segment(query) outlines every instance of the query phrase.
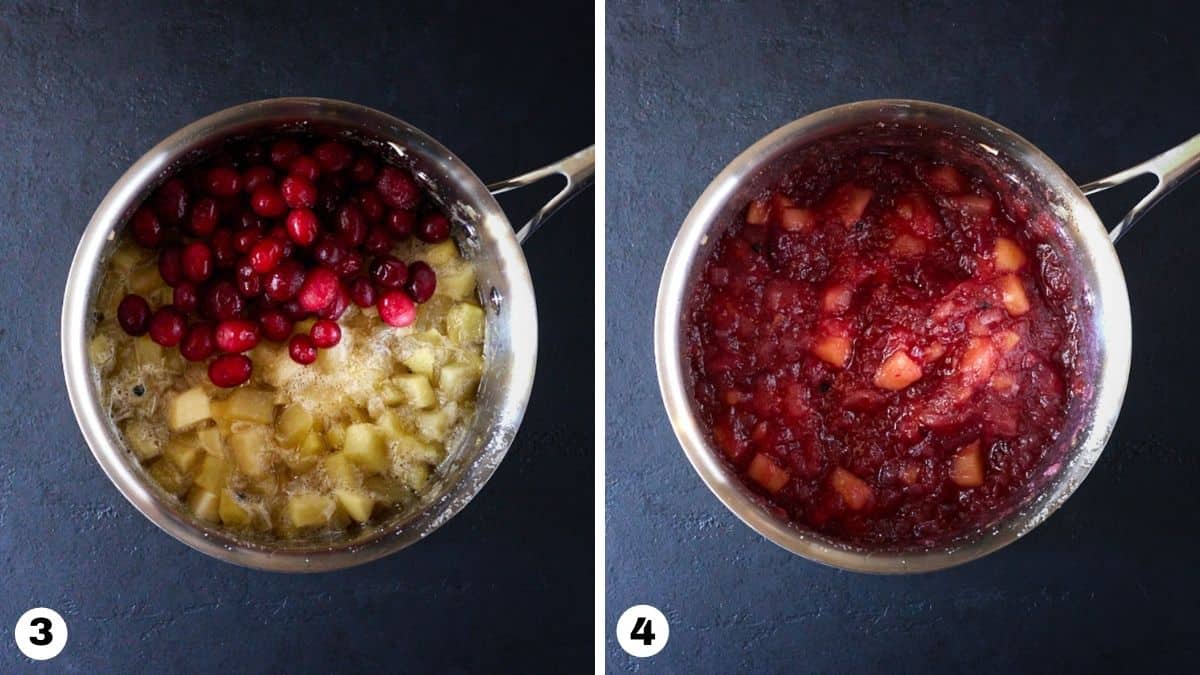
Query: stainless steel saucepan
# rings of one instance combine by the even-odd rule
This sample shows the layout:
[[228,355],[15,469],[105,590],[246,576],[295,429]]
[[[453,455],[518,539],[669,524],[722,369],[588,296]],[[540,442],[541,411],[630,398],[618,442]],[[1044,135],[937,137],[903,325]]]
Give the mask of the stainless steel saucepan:
[[[103,470],[128,500],[157,526],[192,548],[225,561],[261,569],[292,572],[332,570],[356,565],[385,556],[425,537],[456,514],[479,492],[506,454],[524,414],[532,386],[537,350],[537,316],[530,274],[520,245],[556,209],[593,182],[594,147],[527,174],[488,187],[448,149],[415,127],[382,112],[348,102],[314,98],[281,98],[244,104],[207,116],[177,131],[146,153],[116,182],[94,214],[81,239],[69,273],[62,310],[62,355],[68,393],[83,435]],[[453,234],[464,256],[475,266],[481,303],[487,312],[484,371],[478,395],[477,410],[459,445],[451,448],[431,487],[416,506],[352,539],[330,542],[248,542],[191,516],[187,510],[153,486],[127,448],[101,404],[98,378],[89,360],[87,346],[92,328],[91,308],[117,235],[140,202],[179,167],[195,162],[231,139],[274,134],[285,131],[306,131],[352,139],[376,148],[386,160],[408,168],[451,214]],[[516,233],[493,195],[527,185],[555,174],[565,177],[567,184]]]
[[[1030,142],[991,120],[957,108],[914,100],[874,100],[843,105],[810,114],[769,134],[738,156],[712,181],[688,214],[669,253],[659,289],[655,323],[655,354],[662,397],[674,430],[690,462],[714,494],[747,525],[783,548],[811,560],[847,570],[875,573],[910,573],[936,570],[961,564],[994,551],[1024,535],[1051,515],[1080,485],[1104,449],[1120,411],[1130,368],[1131,326],[1129,302],[1122,269],[1113,245],[1158,200],[1200,169],[1200,135],[1145,162],[1101,180],[1078,186],[1060,167]],[[818,143],[851,146],[909,147],[973,166],[1033,207],[1031,218],[1046,218],[1060,226],[1084,307],[1084,353],[1080,361],[1086,392],[1071,402],[1058,447],[1048,449],[1043,466],[1025,498],[991,524],[936,548],[878,550],[851,546],[776,517],[730,472],[698,419],[689,384],[692,374],[683,350],[682,316],[696,278],[715,241],[749,200],[772,186],[791,168],[794,157]],[[1158,183],[1109,233],[1085,197],[1147,173],[1157,177]]]

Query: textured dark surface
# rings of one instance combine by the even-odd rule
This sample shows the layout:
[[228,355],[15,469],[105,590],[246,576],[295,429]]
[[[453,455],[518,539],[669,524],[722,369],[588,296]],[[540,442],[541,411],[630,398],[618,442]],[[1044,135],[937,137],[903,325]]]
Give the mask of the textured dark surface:
[[[282,95],[316,95],[356,101],[401,116],[445,143],[486,180],[497,180],[559,158],[593,142],[593,8],[553,3],[518,11],[470,2],[428,3],[415,10],[327,2],[327,11],[255,9],[244,3],[50,3],[38,1],[0,5],[0,245],[5,261],[0,268],[0,382],[6,392],[0,412],[0,672],[317,672],[387,670],[391,672],[576,671],[592,667],[593,579],[593,197],[590,191],[559,213],[526,247],[542,318],[539,372],[525,423],[507,459],[474,502],[428,540],[391,558],[356,569],[327,575],[283,576],[244,570],[199,555],[160,532],[121,497],[93,461],[69,409],[59,363],[58,314],[67,270],[79,236],[106,190],[137,156],[175,129],[205,114],[247,100]],[[57,609],[69,624],[70,642],[55,662],[35,666],[16,651],[11,630],[21,612],[39,604]]]
[[[882,97],[922,98],[957,105],[991,117],[1028,138],[1082,181],[1121,169],[1200,132],[1200,52],[1184,2],[1172,9],[1147,3],[1108,13],[1093,3],[814,3],[679,5],[608,3],[607,158],[607,645],[610,670],[660,672],[1002,672],[1193,669],[1196,659],[1200,509],[1200,463],[1194,422],[1200,363],[1194,353],[1200,283],[1194,260],[1200,244],[1200,180],[1186,185],[1158,206],[1119,246],[1134,309],[1134,355],[1126,405],[1108,448],[1085,484],[1065,506],[1029,536],[988,558],[948,572],[909,578],[870,577],[830,570],[792,556],[745,528],[711,495],[687,462],[666,421],[653,373],[652,314],[660,272],[672,239],[692,203],[724,165],[763,134],[808,112],[848,101]],[[611,632],[621,611],[636,603],[654,604],[672,621],[670,642],[659,656],[641,661],[621,653]],[[1136,190],[1099,199],[1100,215],[1114,223],[1138,194]]]

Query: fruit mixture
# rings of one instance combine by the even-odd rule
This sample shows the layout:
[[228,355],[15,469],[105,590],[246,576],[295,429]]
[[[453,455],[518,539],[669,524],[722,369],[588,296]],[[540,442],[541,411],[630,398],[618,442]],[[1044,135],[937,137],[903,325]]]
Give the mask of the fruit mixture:
[[906,151],[893,149],[821,158],[789,175],[775,190],[751,202],[714,245],[690,300],[685,332],[695,398],[703,422],[735,471],[782,516],[835,538],[860,545],[925,546],[946,541],[994,521],[1027,495],[1045,456],[1064,425],[1068,403],[1078,387],[1078,301],[1057,234],[970,170]]
[[249,535],[274,538],[333,536],[400,511],[423,491],[472,412],[483,368],[484,312],[477,301],[474,267],[462,259],[450,233],[450,221],[407,170],[385,163],[373,151],[346,140],[284,135],[268,143],[241,142],[167,180],[136,210],[115,246],[97,296],[91,358],[102,382],[103,400],[129,448],[163,490],[181,500],[196,517]]

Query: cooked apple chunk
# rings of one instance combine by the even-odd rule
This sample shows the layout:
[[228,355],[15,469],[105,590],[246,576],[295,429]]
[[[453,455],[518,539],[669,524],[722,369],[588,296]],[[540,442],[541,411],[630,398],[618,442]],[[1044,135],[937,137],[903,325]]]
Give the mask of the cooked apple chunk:
[[230,527],[243,528],[250,525],[252,517],[250,510],[228,489],[223,489],[221,493],[218,511],[221,522]]
[[284,409],[275,424],[276,438],[283,447],[292,448],[296,447],[308,437],[313,427],[313,416],[302,405],[294,404]]
[[874,194],[873,190],[857,186],[853,184],[845,184],[836,189],[831,196],[828,205],[831,214],[846,227],[850,227],[860,220]]
[[436,293],[460,301],[474,298],[476,289],[476,277],[474,268],[469,265],[462,265],[456,269],[452,269],[438,275]]
[[767,222],[768,214],[768,209],[766,203],[762,201],[755,200],[750,202],[747,208],[746,215],[746,223],[753,225],[762,225]]
[[126,423],[123,430],[128,444],[141,461],[145,462],[158,456],[162,450],[160,442],[149,424],[141,420],[135,419]]
[[440,373],[438,383],[439,389],[449,401],[461,401],[473,395],[478,387],[481,374],[478,369],[470,365],[458,363],[452,363],[443,367]]
[[989,339],[980,337],[973,337],[969,341],[965,350],[958,362],[958,372],[967,387],[973,387],[987,380],[995,369],[997,361],[997,355],[995,347]]
[[1023,267],[1027,260],[1025,255],[1016,242],[1009,238],[1001,237],[996,240],[993,250],[993,260],[995,268],[998,272],[1014,272]]
[[362,523],[370,519],[374,504],[373,498],[363,490],[353,490],[339,489],[334,490],[333,494],[339,504],[353,520]]
[[194,482],[198,485],[215,493],[227,485],[230,469],[225,459],[219,456],[205,454],[202,460]]
[[459,303],[448,310],[446,314],[446,333],[451,342],[460,345],[468,345],[479,344],[484,341],[484,330],[485,316],[482,308],[468,303]]
[[330,496],[310,493],[293,495],[288,500],[286,508],[287,518],[292,525],[299,528],[315,527],[327,524],[333,515],[335,508],[334,500]]
[[417,373],[395,376],[391,382],[397,389],[400,395],[400,402],[404,402],[413,407],[419,409],[427,408],[437,403],[437,397],[426,375]]
[[957,194],[965,191],[967,186],[965,177],[955,168],[947,165],[943,165],[935,168],[929,172],[927,179],[928,184],[942,192],[949,194]]
[[274,393],[268,391],[250,388],[243,388],[236,391],[226,400],[228,416],[233,419],[263,424],[273,424],[275,415]]
[[187,493],[192,484],[192,480],[190,476],[178,468],[175,463],[166,458],[159,458],[151,463],[147,469],[148,474],[155,480],[164,491],[177,497],[181,497]]
[[873,490],[865,481],[849,471],[841,467],[836,467],[831,474],[831,484],[834,490],[842,499],[849,508],[856,511],[865,509],[873,499]]
[[822,310],[831,314],[840,314],[846,311],[851,305],[854,293],[854,288],[848,284],[842,283],[835,283],[824,290],[822,294]]
[[812,346],[812,353],[820,359],[837,368],[844,368],[849,360],[853,344],[849,338],[837,336],[825,336],[817,339]]
[[389,463],[384,436],[374,424],[368,423],[359,423],[347,426],[343,454],[358,466],[370,473],[382,473],[387,470]]
[[219,497],[214,492],[198,487],[193,487],[187,498],[187,504],[192,513],[199,519],[214,523],[219,522]]
[[190,438],[182,437],[172,438],[167,444],[163,454],[183,472],[189,472],[197,465],[205,454],[198,446],[195,437]]
[[759,452],[752,460],[747,470],[747,474],[769,492],[775,493],[782,489],[790,479],[790,473],[782,468],[770,457]]
[[953,458],[950,473],[951,480],[960,487],[969,488],[978,487],[983,484],[984,472],[984,464],[980,441],[976,441],[958,450]]
[[998,283],[1003,305],[1011,316],[1023,315],[1030,310],[1031,306],[1020,278],[1013,274],[1007,274],[999,279]]
[[173,431],[179,431],[211,417],[210,402],[209,398],[202,387],[196,386],[174,397],[169,404],[167,420],[169,428]]
[[780,228],[786,231],[795,233],[807,231],[815,224],[816,218],[812,210],[805,208],[791,207],[782,209],[779,218],[779,224]]
[[923,373],[921,368],[904,350],[897,350],[887,357],[876,372],[873,383],[878,387],[892,391],[898,391],[907,387],[921,378]]
[[239,471],[246,476],[254,479],[266,477],[270,474],[272,462],[270,453],[267,443],[269,432],[266,427],[256,426],[233,433],[230,438],[229,444],[232,457]]

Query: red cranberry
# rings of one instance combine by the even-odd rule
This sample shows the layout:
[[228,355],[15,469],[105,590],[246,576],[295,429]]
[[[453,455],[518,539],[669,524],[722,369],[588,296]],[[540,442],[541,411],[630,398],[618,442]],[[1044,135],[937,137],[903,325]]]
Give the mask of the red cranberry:
[[269,237],[259,241],[248,254],[250,263],[255,272],[262,274],[270,272],[276,268],[282,259],[284,251],[284,246],[277,238]]
[[433,269],[426,263],[422,261],[415,261],[408,266],[409,277],[405,289],[415,302],[422,303],[428,300],[436,290],[436,275]]
[[270,159],[272,164],[281,169],[287,170],[293,161],[302,153],[303,149],[301,145],[297,140],[289,138],[278,139],[271,147],[270,152]]
[[310,208],[298,208],[292,210],[288,215],[286,221],[287,231],[292,241],[301,246],[309,246],[315,241],[319,233],[319,224],[317,216]]
[[239,231],[234,237],[233,242],[233,246],[236,251],[240,253],[249,253],[253,248],[263,237],[262,232],[255,228],[249,228]]
[[249,358],[242,354],[224,354],[211,361],[208,370],[209,378],[217,387],[228,388],[235,387],[248,381],[252,373],[253,365]]
[[364,188],[357,193],[355,200],[362,211],[367,220],[372,223],[379,223],[383,218],[386,211],[386,206],[378,193],[370,189]]
[[208,316],[215,320],[225,320],[237,318],[243,313],[243,300],[234,284],[230,281],[222,280],[213,284],[205,291],[203,299],[203,308]]
[[181,341],[186,325],[186,321],[180,312],[171,306],[165,306],[156,311],[149,320],[148,333],[153,341],[165,347],[174,347]]
[[300,306],[304,309],[311,312],[327,307],[336,297],[340,286],[337,275],[327,267],[314,267],[307,275],[297,296]]
[[302,286],[305,278],[304,268],[299,263],[290,260],[282,263],[274,270],[266,276],[264,287],[264,293],[268,299],[278,302],[285,302],[293,298]]
[[244,209],[238,215],[236,222],[239,230],[251,230],[261,232],[265,231],[266,224],[264,219],[249,209]]
[[187,329],[179,345],[180,354],[187,360],[193,362],[203,361],[209,358],[216,350],[213,324],[206,322],[198,322]]
[[306,319],[310,316],[310,312],[302,308],[298,300],[293,299],[284,303],[279,308],[283,311],[287,317],[293,321],[301,321]]
[[309,181],[315,181],[320,174],[321,168],[319,163],[312,156],[306,155],[301,155],[293,160],[289,167],[290,173],[294,176],[300,177]]
[[374,259],[370,267],[370,274],[375,283],[384,288],[398,289],[403,287],[408,280],[409,274],[405,263],[390,255],[380,255]]
[[172,246],[162,250],[159,255],[158,263],[158,267],[160,275],[167,284],[172,287],[177,286],[184,278],[184,272],[182,258],[182,249],[177,246]]
[[407,238],[414,230],[416,221],[416,217],[413,212],[406,210],[392,210],[388,214],[385,222],[386,226],[393,236],[399,239]]
[[277,309],[271,309],[262,313],[260,320],[263,335],[268,339],[277,342],[281,342],[287,339],[292,332],[295,323],[281,310]]
[[317,349],[309,335],[302,334],[293,335],[289,342],[289,354],[294,362],[304,365],[312,364],[317,359]]
[[246,144],[241,150],[240,155],[245,164],[258,164],[269,159],[268,153],[266,147],[261,143],[256,142]]
[[280,188],[281,193],[287,206],[294,209],[303,207],[310,208],[316,204],[317,198],[317,189],[309,179],[293,174],[283,179]]
[[332,269],[343,279],[347,279],[355,277],[363,270],[364,264],[364,258],[359,252],[351,251],[344,256]]
[[369,157],[364,156],[358,158],[354,163],[350,170],[350,176],[353,181],[360,183],[365,183],[370,181],[374,178],[376,170],[375,162]]
[[443,214],[436,212],[432,212],[423,216],[418,224],[416,231],[418,238],[425,242],[434,243],[440,242],[446,240],[450,233],[450,222]]
[[146,248],[156,248],[163,242],[163,228],[158,216],[152,209],[143,206],[134,213],[131,224],[132,236],[135,241]]
[[406,327],[415,322],[417,311],[412,299],[404,291],[393,289],[388,289],[381,294],[378,301],[378,309],[380,317],[386,324],[395,327]]
[[183,223],[186,216],[189,204],[189,197],[187,188],[181,179],[175,178],[168,181],[158,188],[154,199],[155,209],[160,219],[169,225],[177,226]]
[[180,311],[186,314],[194,312],[197,308],[199,304],[199,290],[195,283],[188,281],[184,281],[174,287],[172,304]]
[[216,201],[211,198],[202,198],[196,202],[189,215],[189,230],[197,237],[206,238],[214,233],[219,219],[219,209]]
[[328,305],[321,309],[316,311],[317,318],[337,321],[351,304],[350,296],[339,283],[333,299]]
[[182,264],[184,275],[189,279],[195,282],[203,282],[211,276],[213,268],[213,257],[211,249],[204,242],[195,241],[185,246],[181,255]]
[[375,304],[376,296],[376,291],[374,285],[366,277],[360,277],[352,282],[350,289],[350,296],[353,302],[360,307],[368,307]]
[[362,243],[362,247],[365,252],[375,255],[384,254],[390,251],[392,246],[392,239],[388,230],[383,225],[374,225],[369,230],[366,237]]
[[222,321],[217,326],[215,332],[216,345],[224,352],[231,353],[237,353],[247,351],[255,347],[259,340],[259,326],[251,321],[235,319]]
[[281,216],[287,211],[287,205],[280,191],[272,184],[265,184],[258,187],[251,196],[250,205],[255,214],[268,218],[273,218]]
[[336,321],[326,319],[322,319],[315,322],[310,331],[310,336],[315,346],[322,349],[326,349],[334,347],[340,342],[341,336],[341,329],[339,325]]
[[217,167],[209,170],[206,177],[206,188],[210,194],[218,196],[232,196],[238,194],[241,190],[242,177],[237,170],[229,167]]
[[275,178],[275,172],[271,167],[263,165],[260,165],[251,167],[245,171],[242,177],[243,189],[247,194],[253,193],[260,185],[273,183]]
[[338,264],[345,257],[347,252],[344,246],[331,236],[327,235],[317,242],[313,253],[316,260],[322,264],[331,267]]
[[416,182],[408,171],[387,164],[379,170],[375,184],[376,188],[386,204],[391,208],[404,209],[412,209],[419,204],[421,197],[420,189]]
[[117,310],[118,323],[125,332],[132,336],[141,336],[147,332],[151,312],[148,302],[141,296],[134,294],[130,294],[125,296],[119,304]]
[[337,228],[343,242],[351,247],[355,247],[362,243],[366,236],[368,227],[367,220],[362,210],[353,204],[345,204],[338,210]]
[[245,276],[238,274],[236,282],[239,294],[248,299],[256,297],[262,292],[263,286],[262,277],[258,274],[252,272]]
[[235,247],[233,231],[221,228],[214,232],[209,242],[213,252],[214,263],[217,268],[227,268],[232,266],[236,261],[238,252]]
[[326,141],[316,146],[313,151],[313,155],[324,170],[331,173],[340,172],[349,166],[352,160],[352,153],[346,146],[336,141]]

